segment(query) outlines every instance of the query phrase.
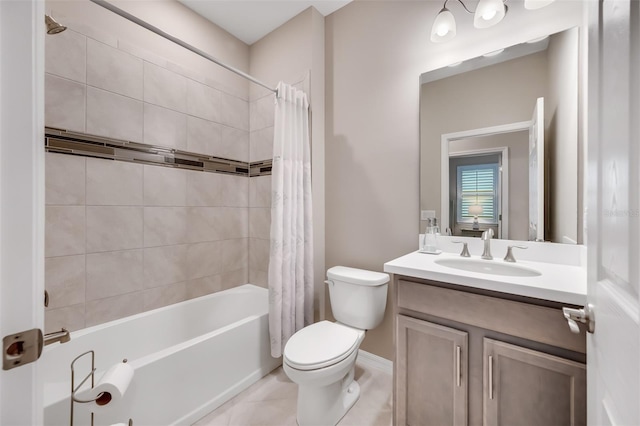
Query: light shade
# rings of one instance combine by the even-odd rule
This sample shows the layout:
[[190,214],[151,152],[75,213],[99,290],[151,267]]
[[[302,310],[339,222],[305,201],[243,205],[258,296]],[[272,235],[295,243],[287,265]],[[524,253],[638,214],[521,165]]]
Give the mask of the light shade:
[[474,26],[477,28],[487,28],[495,25],[503,19],[506,13],[506,7],[502,0],[480,0],[476,9],[474,17]]
[[468,207],[468,211],[470,215],[471,214],[475,216],[481,215],[483,212],[483,207],[480,205],[471,205]]
[[546,6],[552,3],[555,0],[524,0],[524,5],[525,9],[532,10],[538,9]]
[[453,14],[448,9],[444,8],[438,13],[435,19],[431,31],[431,36],[430,38],[432,42],[443,42],[452,39],[456,34],[456,23]]

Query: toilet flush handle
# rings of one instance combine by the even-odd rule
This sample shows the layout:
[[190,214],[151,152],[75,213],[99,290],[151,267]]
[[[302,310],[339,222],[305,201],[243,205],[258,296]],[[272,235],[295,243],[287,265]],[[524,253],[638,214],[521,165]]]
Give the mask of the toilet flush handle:
[[329,280],[325,280],[324,282],[328,285],[333,285],[334,283],[333,281]]

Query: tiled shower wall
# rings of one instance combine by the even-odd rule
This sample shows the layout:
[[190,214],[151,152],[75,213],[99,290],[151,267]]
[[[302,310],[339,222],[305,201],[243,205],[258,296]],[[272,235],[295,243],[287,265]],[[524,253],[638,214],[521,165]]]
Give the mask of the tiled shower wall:
[[[251,178],[49,153],[46,158],[46,259],[45,282],[51,299],[45,318],[47,332],[64,327],[75,330],[249,282],[266,286],[269,246],[270,176]],[[54,37],[47,37],[45,86],[46,92],[45,122],[48,126],[179,149],[243,161],[257,161],[271,158],[273,127],[273,94],[251,102],[236,94],[228,93],[212,82],[148,53],[134,55],[138,50],[125,43],[104,43],[70,29]]]

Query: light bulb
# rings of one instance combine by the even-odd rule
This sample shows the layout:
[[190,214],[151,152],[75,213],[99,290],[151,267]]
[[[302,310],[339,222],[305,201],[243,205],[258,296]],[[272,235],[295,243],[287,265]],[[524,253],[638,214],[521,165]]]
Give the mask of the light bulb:
[[431,31],[431,36],[430,38],[432,42],[443,42],[452,39],[456,34],[456,23],[453,14],[448,9],[444,8],[438,13],[435,19]]
[[477,28],[487,28],[497,24],[503,19],[506,13],[507,9],[502,0],[480,0],[476,9],[474,16],[474,26]]
[[490,20],[496,15],[497,11],[494,9],[489,9],[485,11],[484,12],[482,16],[483,19],[488,21]]

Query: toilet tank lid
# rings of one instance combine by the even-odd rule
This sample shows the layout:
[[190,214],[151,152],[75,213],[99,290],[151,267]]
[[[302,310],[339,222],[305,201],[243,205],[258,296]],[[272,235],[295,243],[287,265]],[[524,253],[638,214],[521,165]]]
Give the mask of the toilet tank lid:
[[327,277],[331,280],[338,280],[358,285],[373,286],[377,286],[385,284],[389,282],[390,278],[388,274],[366,270],[342,266],[337,266],[330,268],[327,272]]

